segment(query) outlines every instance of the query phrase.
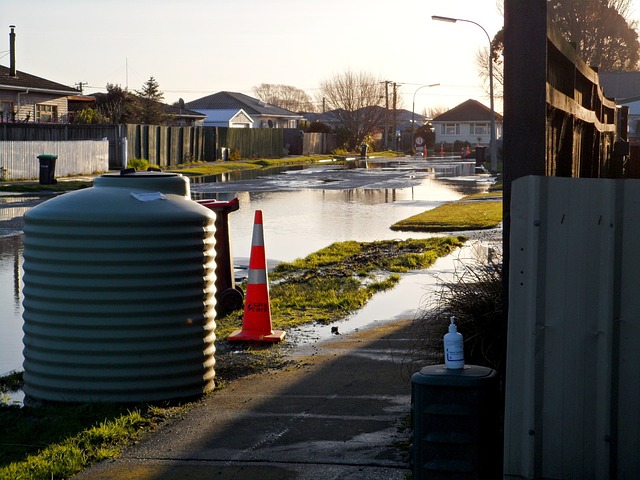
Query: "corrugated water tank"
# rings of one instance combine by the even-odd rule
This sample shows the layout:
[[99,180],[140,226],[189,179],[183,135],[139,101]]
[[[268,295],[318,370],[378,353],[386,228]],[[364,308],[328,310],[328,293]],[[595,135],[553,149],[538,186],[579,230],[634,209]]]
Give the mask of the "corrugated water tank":
[[159,172],[135,172],[126,175],[108,174],[95,179],[93,187],[65,194],[47,201],[28,211],[24,217],[24,390],[27,401],[92,402],[134,402],[177,399],[197,396],[213,388],[215,357],[215,213],[191,200],[189,180],[181,175]]

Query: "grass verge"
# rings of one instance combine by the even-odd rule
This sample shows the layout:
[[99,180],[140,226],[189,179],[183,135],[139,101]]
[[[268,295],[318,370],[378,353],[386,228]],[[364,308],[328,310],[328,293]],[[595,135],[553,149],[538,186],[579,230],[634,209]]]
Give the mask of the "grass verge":
[[[0,406],[0,479],[48,480],[69,478],[95,462],[117,457],[124,447],[138,440],[144,433],[154,430],[160,423],[185,411],[190,404],[174,405],[169,404],[129,406],[106,404],[90,404],[68,405],[61,404],[41,407]],[[441,237],[421,240],[337,243],[294,262],[279,265],[271,275],[271,294],[273,328],[289,329],[298,325],[315,322],[327,323],[344,318],[361,307],[378,291],[392,288],[398,281],[400,272],[428,268],[438,257],[446,255],[463,244],[463,237]],[[223,388],[228,382],[245,375],[279,367],[289,362],[284,352],[286,345],[261,348],[251,345],[229,345],[225,338],[242,324],[242,312],[235,312],[217,320],[216,365],[217,389]],[[20,384],[21,373],[0,379],[2,391]]]
[[489,229],[498,227],[502,220],[502,200],[491,200],[501,194],[494,193],[471,195],[454,202],[447,203],[395,223],[391,226],[391,230],[402,231],[429,231],[433,232],[477,230]]

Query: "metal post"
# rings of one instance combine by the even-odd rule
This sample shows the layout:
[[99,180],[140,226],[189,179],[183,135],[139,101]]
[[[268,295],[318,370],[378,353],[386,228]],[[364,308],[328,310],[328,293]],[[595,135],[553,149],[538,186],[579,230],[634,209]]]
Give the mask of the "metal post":
[[416,89],[413,96],[412,111],[412,123],[411,121],[412,129],[412,139],[415,132],[415,101],[416,95],[420,89],[427,87],[432,87],[441,85],[439,84],[441,83],[437,83],[433,84],[423,85]]

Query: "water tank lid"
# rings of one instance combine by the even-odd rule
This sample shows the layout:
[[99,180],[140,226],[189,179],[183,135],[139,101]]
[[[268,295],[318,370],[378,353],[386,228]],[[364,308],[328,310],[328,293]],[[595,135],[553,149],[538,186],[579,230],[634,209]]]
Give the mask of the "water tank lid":
[[130,169],[134,171],[128,171],[124,170],[119,173],[109,173],[101,175],[101,177],[106,177],[129,178],[136,178],[134,179],[153,177],[172,177],[181,176],[177,173],[166,172],[156,171],[137,171]]
[[488,380],[497,379],[497,375],[496,371],[488,367],[473,365],[466,365],[461,369],[448,369],[443,365],[431,365],[423,368],[412,376],[411,380],[413,384],[470,387],[479,386]]

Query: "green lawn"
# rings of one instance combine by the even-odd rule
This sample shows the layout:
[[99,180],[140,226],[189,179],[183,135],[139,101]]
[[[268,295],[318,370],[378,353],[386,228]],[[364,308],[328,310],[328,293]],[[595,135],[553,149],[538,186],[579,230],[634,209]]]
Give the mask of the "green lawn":
[[455,202],[450,202],[400,221],[391,226],[391,230],[402,231],[430,231],[434,232],[476,230],[489,229],[498,227],[502,220],[502,200],[493,200],[493,198],[502,194],[496,193],[469,196]]

